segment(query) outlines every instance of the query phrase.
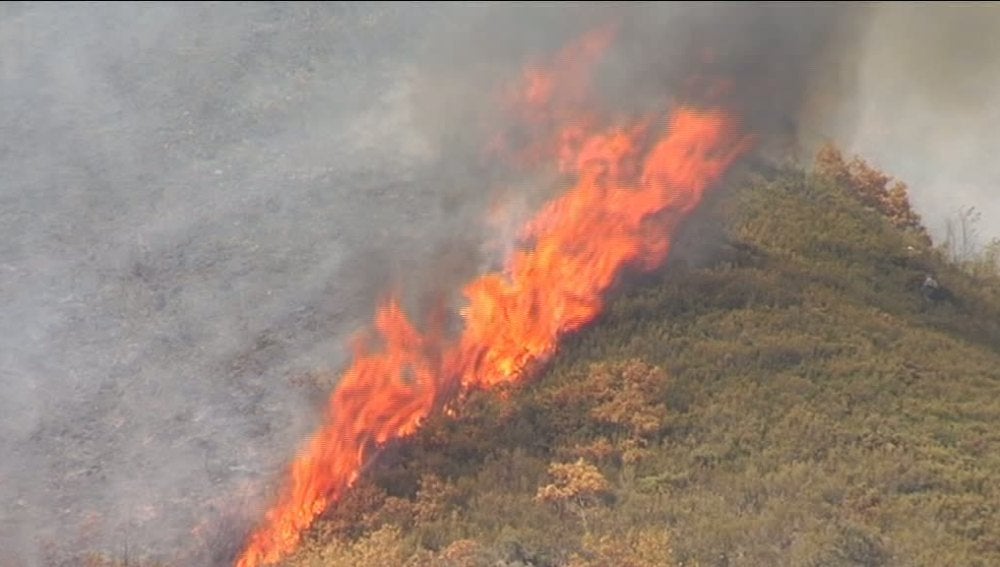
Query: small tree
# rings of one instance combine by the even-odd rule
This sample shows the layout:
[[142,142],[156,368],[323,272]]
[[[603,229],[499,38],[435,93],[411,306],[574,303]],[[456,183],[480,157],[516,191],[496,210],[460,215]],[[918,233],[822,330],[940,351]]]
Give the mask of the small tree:
[[571,463],[551,463],[547,471],[553,482],[539,488],[535,500],[552,505],[562,513],[568,511],[579,517],[584,527],[585,531],[589,531],[587,520],[589,510],[600,504],[611,492],[610,484],[597,468],[581,459]]
[[870,165],[859,157],[854,157],[848,163],[838,148],[831,144],[826,144],[817,152],[814,169],[816,173],[847,189],[864,204],[880,212],[896,227],[916,233],[927,245],[931,245],[931,239],[922,223],[920,216],[912,209],[906,184],[897,180]]
[[945,221],[945,239],[940,248],[947,259],[970,275],[981,278],[995,278],[1000,276],[1000,239],[994,239],[984,245],[979,244],[983,236],[979,228],[982,217],[980,211],[971,206],[959,209]]
[[590,370],[590,379],[597,390],[599,403],[591,412],[591,416],[599,421],[621,427],[634,439],[644,439],[658,432],[665,424],[667,412],[665,404],[661,400],[667,381],[666,373],[660,369],[636,359],[632,359],[616,364],[594,364]]
[[945,237],[944,248],[948,258],[952,262],[960,266],[973,260],[976,250],[979,233],[978,224],[981,219],[981,213],[973,207],[964,207],[956,211],[954,215],[945,220]]
[[648,453],[647,445],[667,424],[669,414],[664,401],[668,384],[667,374],[661,369],[637,359],[630,359],[615,363],[600,363],[591,365],[588,382],[594,390],[594,394],[597,404],[590,412],[590,416],[598,422],[616,427],[621,434],[614,440],[614,445],[625,466],[622,471],[622,480],[627,483],[634,473],[634,465]]

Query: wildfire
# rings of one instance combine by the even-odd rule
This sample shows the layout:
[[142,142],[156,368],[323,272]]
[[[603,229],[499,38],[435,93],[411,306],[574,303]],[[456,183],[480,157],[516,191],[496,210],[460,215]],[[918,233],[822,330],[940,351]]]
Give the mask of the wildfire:
[[534,66],[525,76],[520,101],[530,111],[523,114],[535,136],[528,145],[532,159],[545,156],[574,183],[571,189],[544,207],[522,230],[522,242],[508,260],[504,271],[480,276],[465,286],[464,328],[459,338],[448,340],[436,328],[422,333],[411,324],[396,299],[389,299],[378,309],[374,330],[384,348],[373,353],[369,337],[357,342],[354,360],[332,394],[325,423],[296,458],[279,500],[267,513],[264,523],[250,538],[236,566],[249,567],[274,563],[295,550],[305,529],[352,484],[382,444],[413,434],[425,418],[464,391],[524,379],[532,366],[553,356],[561,337],[591,322],[602,309],[602,298],[623,268],[653,269],[666,259],[677,224],[699,204],[703,195],[749,147],[752,141],[741,133],[737,118],[725,110],[677,106],[668,111],[657,132],[656,120],[646,117],[633,124],[597,131],[593,115],[570,112],[582,104],[583,79],[612,40],[608,30],[601,30],[564,49],[547,71]]

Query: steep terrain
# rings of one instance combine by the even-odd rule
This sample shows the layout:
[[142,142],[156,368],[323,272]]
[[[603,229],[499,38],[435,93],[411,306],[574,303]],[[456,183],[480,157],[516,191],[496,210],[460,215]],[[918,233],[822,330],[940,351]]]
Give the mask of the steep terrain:
[[[653,277],[623,282],[600,321],[567,342],[556,360],[526,387],[470,396],[456,417],[437,417],[412,440],[389,448],[376,466],[317,526],[288,566],[424,564],[441,565],[1000,565],[1000,357],[1000,285],[996,279],[973,278],[944,261],[912,222],[908,226],[858,189],[866,180],[788,167],[744,172],[736,187],[719,193],[690,225],[667,268]],[[933,273],[949,294],[930,302],[920,292],[926,273]]]

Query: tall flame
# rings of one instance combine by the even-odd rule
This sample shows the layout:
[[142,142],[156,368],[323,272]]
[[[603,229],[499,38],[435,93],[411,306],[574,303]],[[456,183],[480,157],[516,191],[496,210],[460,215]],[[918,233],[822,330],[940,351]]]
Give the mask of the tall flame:
[[[467,304],[460,312],[465,326],[459,338],[448,341],[437,332],[420,333],[409,321],[396,299],[387,300],[378,310],[374,328],[384,348],[371,353],[368,340],[358,341],[353,361],[330,398],[326,421],[292,463],[290,476],[276,504],[268,511],[264,522],[250,538],[236,565],[242,567],[272,564],[295,550],[305,529],[349,488],[382,444],[413,434],[428,415],[463,391],[524,379],[533,366],[552,357],[561,337],[591,322],[602,309],[602,298],[623,268],[654,269],[666,259],[677,224],[699,204],[703,195],[750,146],[751,140],[740,132],[738,120],[726,110],[673,107],[661,133],[651,136],[653,119],[596,133],[590,119],[573,122],[564,112],[547,112],[545,118],[570,121],[548,125],[549,137],[531,147],[531,158],[546,154],[573,183],[572,188],[543,208],[522,230],[523,244],[511,255],[504,271],[481,275],[463,288]],[[609,43],[610,35],[605,30],[586,37],[556,58],[556,66],[572,63],[573,69],[545,72],[535,68],[526,74],[523,103],[544,109],[558,93],[560,79],[570,82],[571,106],[579,105],[580,77]],[[534,110],[526,115],[533,121],[540,115]]]

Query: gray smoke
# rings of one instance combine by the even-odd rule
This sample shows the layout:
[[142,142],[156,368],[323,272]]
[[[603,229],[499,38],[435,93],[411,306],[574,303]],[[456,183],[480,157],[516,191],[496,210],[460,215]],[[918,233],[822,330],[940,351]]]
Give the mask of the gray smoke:
[[42,565],[84,550],[179,555],[181,564],[207,564],[238,545],[247,521],[257,519],[263,490],[314,424],[326,392],[298,384],[311,372],[339,367],[345,337],[367,319],[392,260],[426,256],[416,236],[442,224],[431,187],[418,177],[432,150],[411,127],[405,53],[421,23],[415,7],[237,4],[3,4],[0,16],[0,322],[0,566]]
[[853,75],[850,91],[837,96],[814,135],[835,137],[845,148],[859,154],[909,184],[915,205],[938,242],[945,237],[944,222],[962,207],[976,207],[982,214],[980,243],[1000,236],[1000,164],[994,155],[1000,146],[1000,39],[1000,8],[984,3],[917,4],[885,3],[873,8],[865,30],[857,39],[858,53],[847,68]]
[[[158,556],[191,565],[226,564],[256,521],[297,446],[316,425],[329,388],[346,359],[345,339],[367,323],[382,294],[404,286],[414,312],[497,260],[482,216],[496,199],[523,200],[525,212],[553,191],[545,176],[522,178],[482,160],[483,141],[507,124],[493,94],[516,77],[526,61],[551,52],[599,24],[618,24],[618,39],[598,70],[597,105],[615,112],[662,110],[676,96],[697,101],[701,93],[682,87],[691,73],[717,73],[737,80],[727,101],[741,107],[767,146],[793,144],[807,127],[825,127],[846,101],[885,97],[871,76],[898,56],[859,44],[868,8],[779,4],[615,5],[303,4],[5,4],[0,7],[0,416],[0,567],[47,565],[90,550]],[[961,137],[947,135],[934,140],[959,155]],[[863,142],[869,113],[846,131]],[[959,116],[977,97],[949,107]],[[933,188],[917,202],[934,207]],[[899,146],[893,157],[915,156]]]

